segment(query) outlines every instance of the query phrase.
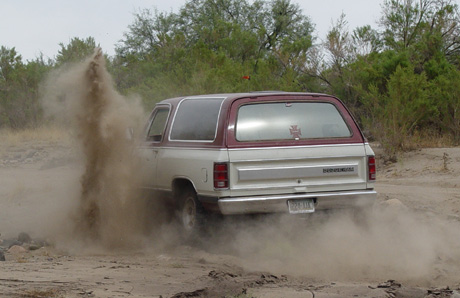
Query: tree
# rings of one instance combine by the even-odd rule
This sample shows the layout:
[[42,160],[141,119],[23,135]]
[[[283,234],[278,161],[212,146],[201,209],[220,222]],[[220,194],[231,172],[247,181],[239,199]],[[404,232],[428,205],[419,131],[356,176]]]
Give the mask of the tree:
[[432,96],[432,100],[437,103],[436,105],[438,110],[437,117],[432,117],[434,123],[436,123],[443,130],[451,135],[456,145],[460,144],[460,71],[454,67],[450,67],[434,79],[431,83],[432,92],[429,94]]
[[380,22],[384,29],[383,35],[387,46],[392,49],[399,50],[406,49],[420,38],[427,16],[430,12],[430,5],[433,0],[385,0],[382,6],[383,12]]
[[39,84],[45,74],[51,67],[51,61],[45,61],[42,55],[26,64],[22,63],[22,57],[16,51],[14,47],[10,49],[2,46],[0,49],[0,126],[5,126],[13,128],[22,128],[31,125],[37,125],[41,118],[41,110],[38,102],[39,92]]
[[338,20],[327,34],[326,39],[323,45],[326,50],[328,54],[330,67],[336,70],[341,73],[343,67],[347,64],[351,62],[353,58],[353,48],[351,36],[349,35],[348,28],[348,23],[345,18],[345,14],[342,13]]
[[22,117],[18,117],[18,113],[22,113],[20,109],[17,105],[16,99],[21,88],[22,76],[25,70],[25,67],[22,61],[22,57],[16,51],[14,47],[10,49],[3,46],[0,49],[0,121],[0,125],[16,126],[15,120],[21,118],[23,121]]
[[427,38],[427,43],[441,47],[441,51],[449,61],[458,65],[459,63],[458,59],[460,52],[460,14],[458,5],[449,0],[450,1],[443,0],[435,1],[435,10],[431,17],[430,25],[429,36],[434,36],[434,40],[438,43],[434,43]]
[[93,37],[89,37],[85,39],[81,39],[77,37],[75,37],[70,40],[69,44],[65,45],[62,43],[59,44],[61,48],[58,52],[58,54],[56,57],[56,61],[57,67],[65,63],[69,63],[82,61],[94,52],[94,48],[98,47]]
[[7,91],[8,87],[8,83],[17,80],[17,74],[20,69],[24,67],[24,65],[22,61],[22,57],[16,51],[14,47],[10,49],[3,46],[0,49],[0,82],[2,91]]
[[368,91],[363,93],[363,97],[364,107],[370,111],[369,116],[365,121],[372,134],[382,145],[386,154],[392,159],[396,158],[397,153],[408,148],[412,136],[417,129],[421,127],[426,127],[428,116],[436,112],[429,94],[429,90],[430,86],[425,74],[415,74],[413,65],[402,67],[398,65],[395,72],[390,77],[388,83],[386,92],[382,93],[376,85],[372,84],[368,87]]
[[160,48],[164,46],[168,39],[174,34],[178,34],[179,30],[177,29],[178,17],[175,13],[161,13],[156,10],[143,9],[134,16],[134,22],[128,26],[128,32],[124,32],[124,38],[116,48],[117,55],[123,57],[127,57],[131,55],[135,55],[139,58],[145,59],[145,57],[154,53]]
[[384,30],[383,35],[387,47],[398,51],[406,49],[413,49],[414,58],[418,58],[422,63],[430,59],[437,51],[441,51],[445,56],[449,57],[451,61],[456,61],[451,57],[458,56],[460,49],[460,17],[458,5],[449,0],[385,0],[383,6],[383,13],[380,23]]
[[[137,14],[125,37],[117,47],[117,55],[113,61],[115,67],[123,70],[116,75],[120,80],[115,79],[117,86],[123,86],[125,93],[141,89],[149,100],[153,100],[161,95],[172,96],[188,93],[246,91],[254,89],[273,89],[278,85],[289,90],[306,90],[306,82],[304,74],[300,71],[308,60],[307,56],[313,41],[313,26],[308,18],[303,15],[299,7],[287,0],[276,0],[272,2],[255,1],[251,4],[246,0],[193,0],[186,3],[179,13],[160,13],[156,11],[144,10]],[[240,79],[246,75],[251,77],[250,81]],[[153,88],[159,88],[163,91],[159,94]]]
[[364,25],[366,26],[358,27],[353,30],[352,36],[353,44],[354,51],[356,56],[361,56],[363,57],[382,50],[382,42],[379,35],[378,30],[372,29],[370,25]]

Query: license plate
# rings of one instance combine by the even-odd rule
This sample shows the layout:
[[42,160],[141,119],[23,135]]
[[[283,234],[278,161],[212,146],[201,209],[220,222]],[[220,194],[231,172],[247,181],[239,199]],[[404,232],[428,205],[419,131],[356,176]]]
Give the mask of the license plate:
[[315,211],[315,207],[313,199],[299,199],[295,200],[288,200],[288,203],[289,213],[293,214],[306,213],[312,213]]

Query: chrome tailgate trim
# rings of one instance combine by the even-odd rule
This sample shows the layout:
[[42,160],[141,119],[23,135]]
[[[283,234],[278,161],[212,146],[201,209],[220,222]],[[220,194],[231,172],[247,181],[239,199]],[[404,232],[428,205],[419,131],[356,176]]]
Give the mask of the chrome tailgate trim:
[[264,179],[268,180],[275,179],[292,179],[316,177],[340,175],[340,176],[349,175],[355,175],[358,171],[358,166],[357,162],[352,164],[327,165],[305,166],[282,167],[260,168],[249,168],[237,169],[239,178],[239,180],[243,181],[259,179]]

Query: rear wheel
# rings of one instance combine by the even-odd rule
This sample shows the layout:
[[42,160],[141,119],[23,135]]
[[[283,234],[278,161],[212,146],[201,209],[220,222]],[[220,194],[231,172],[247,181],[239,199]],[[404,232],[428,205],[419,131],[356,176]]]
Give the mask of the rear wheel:
[[195,199],[192,195],[188,195],[184,200],[181,212],[181,220],[183,228],[187,231],[193,231],[197,223],[197,203]]
[[192,189],[188,188],[183,191],[179,198],[179,206],[177,214],[178,218],[179,225],[184,238],[189,239],[194,236],[198,235],[203,228],[204,222],[204,212],[203,208],[197,198],[196,192]]

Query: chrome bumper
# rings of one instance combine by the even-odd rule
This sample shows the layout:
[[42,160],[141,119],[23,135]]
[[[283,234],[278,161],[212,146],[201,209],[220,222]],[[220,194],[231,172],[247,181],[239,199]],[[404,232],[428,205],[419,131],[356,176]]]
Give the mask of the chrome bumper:
[[219,198],[218,205],[221,213],[226,215],[235,214],[270,213],[274,213],[281,212],[288,213],[288,200],[305,199],[310,198],[315,200],[315,210],[340,209],[340,208],[361,207],[369,206],[375,203],[377,195],[376,191],[372,190],[364,190],[362,191],[350,191],[338,192],[316,193],[288,194],[284,195],[262,196],[241,197],[227,198]]

